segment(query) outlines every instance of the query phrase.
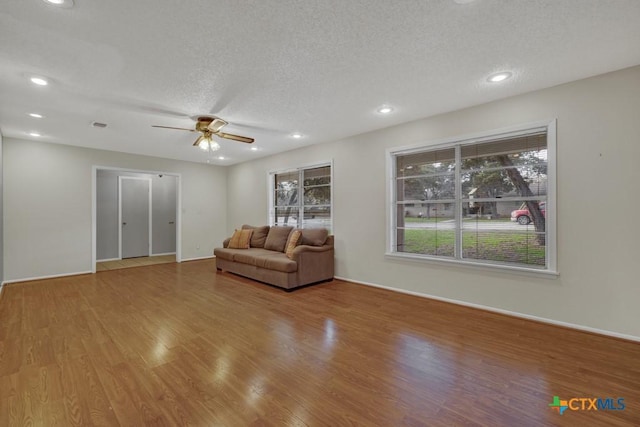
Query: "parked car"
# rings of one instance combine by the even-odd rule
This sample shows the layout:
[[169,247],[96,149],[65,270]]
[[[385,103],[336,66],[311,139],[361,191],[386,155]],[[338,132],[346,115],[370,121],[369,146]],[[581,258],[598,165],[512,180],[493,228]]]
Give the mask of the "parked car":
[[[517,222],[522,225],[526,225],[532,222],[532,218],[530,213],[528,209],[526,208],[526,204],[522,204],[524,205],[519,209],[515,210],[511,212],[511,218],[510,218],[512,222]],[[539,207],[543,216],[546,218],[546,202],[540,202]]]

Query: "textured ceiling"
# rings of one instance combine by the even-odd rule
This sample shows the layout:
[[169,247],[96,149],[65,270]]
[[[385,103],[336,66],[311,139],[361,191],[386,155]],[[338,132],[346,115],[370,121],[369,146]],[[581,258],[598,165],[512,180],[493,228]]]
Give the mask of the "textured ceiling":
[[[75,8],[62,9],[38,0],[1,0],[0,5],[0,130],[6,136],[201,162],[207,160],[207,154],[191,146],[197,134],[151,128],[151,124],[192,128],[191,115],[214,114],[232,123],[223,131],[254,137],[258,151],[250,151],[248,145],[223,139],[215,164],[232,164],[310,144],[325,142],[602,73],[640,64],[640,0],[479,0],[463,5],[451,0],[186,0],[113,0],[103,1],[75,0]],[[515,76],[499,85],[486,82],[488,74],[509,69]],[[46,75],[52,82],[48,87],[36,87],[27,80],[31,74]],[[375,111],[381,104],[393,105],[394,113],[383,117]],[[93,120],[109,124],[104,130],[90,126]],[[305,135],[298,141],[289,136],[295,130]],[[45,115],[44,119],[29,118],[30,111]],[[37,139],[28,135],[32,130],[43,134]]]

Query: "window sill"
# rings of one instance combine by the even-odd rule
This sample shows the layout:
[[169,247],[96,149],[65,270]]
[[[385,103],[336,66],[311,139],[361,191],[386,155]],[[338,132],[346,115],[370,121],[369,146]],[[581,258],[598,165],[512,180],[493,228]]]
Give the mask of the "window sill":
[[438,258],[425,255],[393,252],[388,252],[384,254],[386,258],[416,262],[453,266],[459,266],[465,268],[480,270],[496,271],[506,273],[510,273],[532,277],[539,277],[549,279],[556,279],[559,275],[558,271],[542,270],[534,268],[520,267],[498,264],[483,263],[463,260]]

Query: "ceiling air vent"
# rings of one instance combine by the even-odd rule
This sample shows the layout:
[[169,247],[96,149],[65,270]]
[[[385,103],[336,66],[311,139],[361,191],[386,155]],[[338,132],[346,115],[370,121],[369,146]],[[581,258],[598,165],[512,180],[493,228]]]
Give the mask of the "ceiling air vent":
[[93,123],[92,121],[92,126],[95,127],[99,128],[103,128],[107,127],[107,124],[95,121]]

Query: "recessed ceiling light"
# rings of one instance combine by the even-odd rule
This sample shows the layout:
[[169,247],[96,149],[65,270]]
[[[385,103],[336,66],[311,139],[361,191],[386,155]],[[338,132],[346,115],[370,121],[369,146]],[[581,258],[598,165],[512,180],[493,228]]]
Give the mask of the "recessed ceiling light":
[[39,119],[44,117],[43,115],[36,113],[29,113],[29,116],[34,118],[38,118]]
[[48,81],[45,79],[41,77],[34,76],[30,78],[30,81],[36,85],[40,86],[44,86],[48,85]]
[[291,134],[291,137],[295,139],[299,139],[302,138],[303,135],[301,133],[297,132]]
[[377,110],[378,113],[383,114],[388,114],[392,112],[393,110],[393,108],[387,105],[382,105],[384,106],[380,106]]
[[226,158],[223,156],[219,156],[218,158],[219,160],[223,160]]
[[30,132],[29,135],[35,137],[39,137],[42,135],[36,132]]
[[252,151],[256,151],[259,149],[256,147],[251,147],[250,150]]
[[74,3],[73,0],[44,0],[45,3],[64,8],[69,8],[73,7]]
[[494,83],[500,82],[505,80],[511,77],[513,73],[509,72],[500,72],[490,75],[487,79],[488,81]]
[[472,2],[476,0],[454,0],[455,3],[460,4],[467,4]]

